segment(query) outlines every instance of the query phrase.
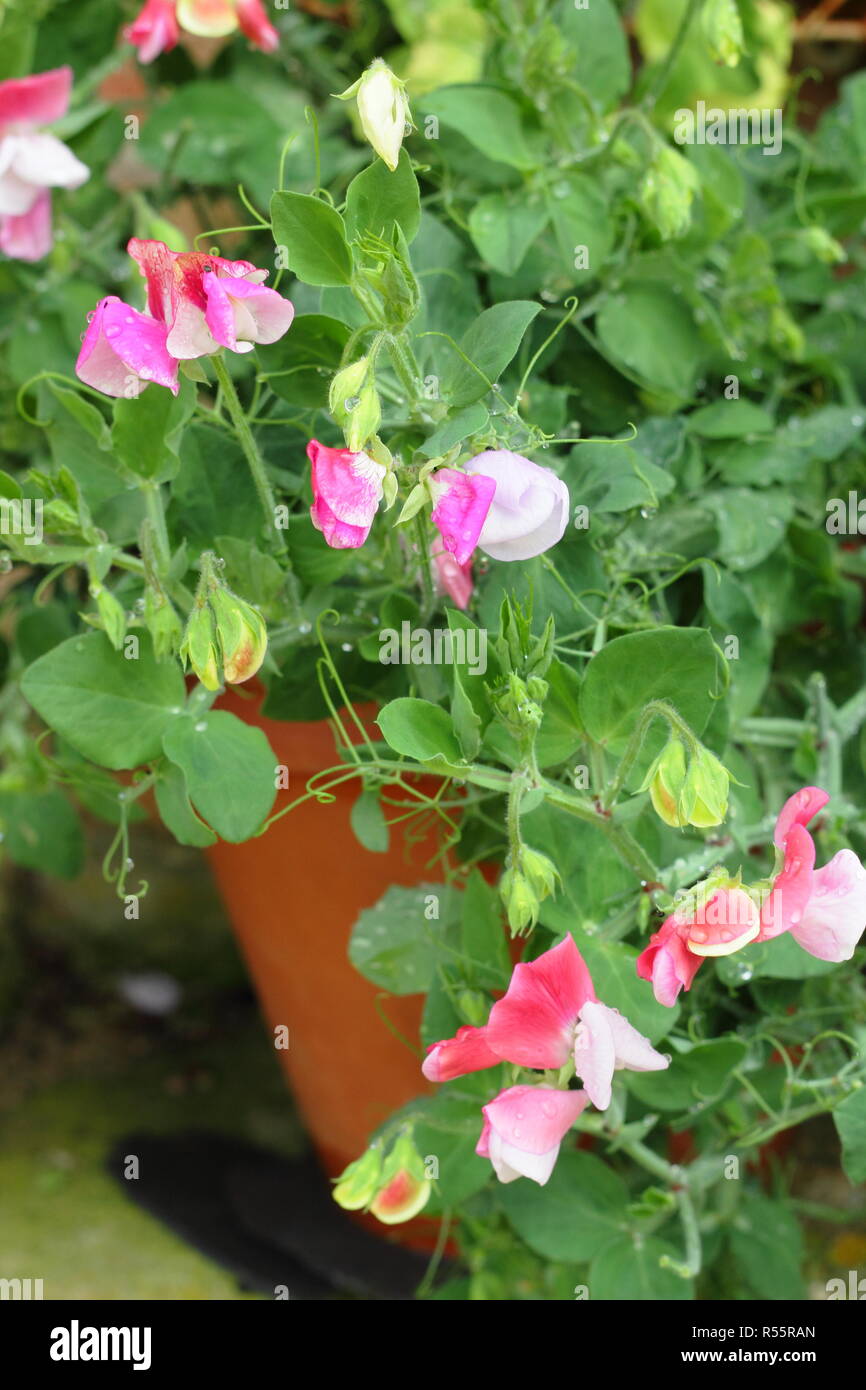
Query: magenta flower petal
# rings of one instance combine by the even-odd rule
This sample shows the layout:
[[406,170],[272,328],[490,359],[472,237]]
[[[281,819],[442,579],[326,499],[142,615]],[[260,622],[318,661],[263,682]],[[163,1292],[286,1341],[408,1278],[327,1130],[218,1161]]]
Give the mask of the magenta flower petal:
[[769,940],[801,923],[813,889],[813,872],[816,852],[813,838],[801,823],[794,823],[788,831],[785,840],[785,859],[783,868],[774,880],[770,892],[762,905],[759,941]]
[[534,1068],[560,1068],[571,1056],[574,1030],[580,1010],[587,1001],[595,996],[590,974],[572,937],[568,936],[561,943],[531,962],[516,964],[506,995],[493,1006],[486,1031],[488,1044],[503,1060]]
[[329,448],[312,439],[306,449],[312,465],[313,502],[311,516],[314,526],[322,532],[328,545],[334,548],[358,548],[366,541],[382,495],[382,481],[387,470],[364,453]]
[[257,47],[266,52],[273,52],[279,46],[279,33],[269,22],[260,0],[235,0],[239,28]]
[[431,549],[431,557],[435,589],[438,594],[446,594],[462,611],[468,607],[473,591],[473,577],[471,560],[461,565],[454,556],[446,551],[441,537],[435,537]]
[[55,69],[25,77],[0,82],[0,133],[4,127],[13,123],[16,127],[46,125],[60,119],[65,113],[69,104],[73,74],[71,67],[63,66]]
[[87,329],[76,365],[76,373],[81,380],[108,395],[135,397],[152,381],[167,388],[178,395],[178,363],[167,351],[165,326],[148,316],[133,309],[114,296],[109,296],[99,303]]
[[484,1126],[475,1152],[484,1157],[489,1157],[500,1182],[510,1182],[521,1176],[529,1177],[541,1185],[545,1184],[553,1171],[562,1140],[585,1107],[588,1099],[583,1090],[566,1091],[544,1086],[518,1085],[505,1090],[483,1108]]
[[123,37],[136,47],[138,59],[141,63],[149,63],[162,53],[173,48],[178,43],[179,29],[175,12],[175,0],[148,0],[135,20],[123,30]]
[[435,500],[431,520],[440,532],[444,546],[454,557],[458,565],[465,565],[470,559],[488,515],[497,487],[495,480],[482,474],[469,474],[450,469],[439,469],[429,481]]
[[488,1045],[485,1028],[465,1026],[460,1028],[455,1037],[438,1042],[430,1047],[422,1067],[423,1073],[428,1080],[439,1083],[446,1082],[466,1074],[500,1064],[501,1059]]
[[681,928],[675,913],[667,918],[660,928],[652,935],[647,946],[637,959],[636,968],[638,976],[652,983],[656,1000],[668,1008],[674,1005],[681,989],[689,990],[704,958],[690,952],[680,934]]

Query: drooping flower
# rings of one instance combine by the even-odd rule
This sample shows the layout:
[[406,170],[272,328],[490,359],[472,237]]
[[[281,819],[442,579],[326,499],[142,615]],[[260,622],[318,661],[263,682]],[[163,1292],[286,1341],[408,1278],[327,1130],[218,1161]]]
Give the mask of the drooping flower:
[[99,302],[90,320],[76,364],[76,374],[85,383],[110,396],[134,398],[152,381],[167,388],[175,395],[179,394],[178,362],[166,349],[166,327],[151,317],[130,307],[115,296],[108,296]]
[[431,546],[431,561],[435,591],[440,595],[446,595],[462,610],[468,607],[473,591],[473,577],[471,560],[459,565],[454,555],[447,551],[440,537],[435,537]]
[[422,1069],[429,1080],[443,1081],[505,1061],[536,1070],[560,1069],[571,1061],[594,1105],[603,1110],[609,1104],[612,1077],[615,1069],[653,1070],[666,1068],[668,1062],[620,1013],[597,1000],[589,972],[571,935],[531,962],[516,964],[506,995],[493,1005],[487,1025],[480,1028],[461,1028],[456,1036],[431,1046]]
[[387,470],[364,452],[353,453],[347,450],[327,447],[312,439],[306,448],[312,467],[311,481],[313,494],[311,518],[315,527],[322,532],[328,545],[340,549],[361,547],[366,540],[383,493],[383,480]]
[[496,486],[492,501],[477,539],[479,548],[494,559],[508,561],[526,560],[542,554],[562,538],[569,515],[569,494],[566,485],[550,470],[508,450],[487,450],[476,456],[464,466],[467,475],[482,475],[493,480]]
[[462,473],[456,470],[444,468],[436,471],[428,481],[434,501],[432,520],[440,533],[444,548],[453,555],[457,564],[461,566],[468,562],[478,542],[490,510],[497,488],[496,480],[483,474]]
[[128,244],[129,254],[135,259],[147,283],[148,310],[155,319],[167,326],[167,348],[176,359],[186,360],[217,352],[221,346],[240,353],[251,351],[256,343],[267,344],[279,340],[289,328],[295,312],[291,302],[262,284],[268,273],[245,261],[233,261],[204,253],[175,253],[162,242],[132,238]]
[[866,870],[854,852],[843,848],[822,869],[814,870],[816,847],[806,826],[830,798],[818,787],[806,787],[789,798],[778,815],[774,835],[778,863],[771,882],[745,889],[738,886],[722,887],[708,896],[697,894],[697,904],[669,916],[637,960],[637,975],[652,982],[657,1001],[672,1006],[682,988],[688,990],[704,957],[731,954],[751,942],[769,942],[788,930],[802,948],[819,959],[838,962],[850,959],[866,925]]
[[124,29],[124,37],[138,48],[139,62],[148,63],[177,44],[181,31],[200,37],[220,38],[241,31],[258,47],[266,52],[273,52],[279,45],[279,33],[269,22],[261,0],[148,0],[136,19]]
[[505,1090],[483,1107],[484,1125],[475,1152],[490,1159],[499,1180],[506,1184],[524,1175],[544,1186],[553,1171],[562,1140],[588,1103],[588,1095],[582,1090],[561,1090],[547,1086],[518,1085]]
[[377,58],[365,71],[360,78],[340,95],[341,100],[356,96],[358,113],[364,135],[376,153],[392,172],[396,170],[402,144],[407,128],[411,128],[411,117],[404,83],[400,81],[382,59]]
[[72,68],[62,67],[41,74],[0,82],[0,251],[14,259],[36,261],[48,254],[53,244],[50,188],[78,188],[89,178],[89,170],[57,137],[37,129],[62,117],[68,108],[72,81]]

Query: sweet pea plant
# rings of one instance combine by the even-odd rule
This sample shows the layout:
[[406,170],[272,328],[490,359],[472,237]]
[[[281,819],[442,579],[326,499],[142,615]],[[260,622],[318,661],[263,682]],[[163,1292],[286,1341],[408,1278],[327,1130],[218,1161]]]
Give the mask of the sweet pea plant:
[[[850,1180],[866,1178],[866,1002],[857,954],[866,916],[861,510],[866,379],[862,355],[866,81],[855,75],[810,136],[798,128],[787,11],[751,0],[647,0],[629,9],[641,60],[634,71],[620,13],[611,0],[389,5],[337,52],[323,24],[244,0],[214,5],[149,0],[137,16],[118,12],[116,31],[150,74],[191,40],[221,44],[219,75],[177,68],[173,90],[155,85],[140,131],[13,8],[8,74],[0,84],[0,216],[3,413],[4,668],[0,815],[11,860],[70,878],[82,864],[81,809],[114,826],[104,868],[127,918],[146,910],[146,885],[134,876],[134,828],[146,792],[181,844],[246,840],[348,777],[360,784],[352,825],[370,854],[396,834],[438,837],[429,883],[390,891],[354,925],[348,952],[357,970],[390,994],[425,993],[417,1100],[386,1122],[333,1189],[336,1201],[395,1225],[421,1212],[439,1219],[439,1251],[456,1250],[456,1274],[436,1296],[473,1299],[802,1297],[803,1240],[780,1139],[814,1116],[833,1114]],[[289,795],[265,735],[216,703],[222,691],[258,676],[273,719],[333,719],[340,760]],[[187,195],[203,214],[227,197],[241,216],[187,237],[168,214]],[[149,177],[126,189],[113,172],[125,138]],[[379,705],[375,742],[353,706]]]

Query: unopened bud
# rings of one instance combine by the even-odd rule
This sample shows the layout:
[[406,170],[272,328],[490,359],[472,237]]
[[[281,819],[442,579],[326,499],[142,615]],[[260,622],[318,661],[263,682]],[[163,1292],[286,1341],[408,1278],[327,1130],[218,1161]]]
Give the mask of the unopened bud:
[[640,186],[640,201],[645,213],[656,228],[663,241],[682,237],[691,225],[691,207],[699,181],[696,171],[684,156],[666,145],[660,144]]
[[508,921],[512,936],[521,935],[533,929],[538,920],[539,898],[526,875],[518,868],[507,868],[500,879],[499,890],[502,901],[505,907]]
[[411,117],[404,83],[399,80],[383,60],[377,58],[366,70],[358,81],[341,94],[342,100],[355,96],[363,133],[376,153],[392,172],[397,168],[401,148],[407,125],[411,126]]
[[702,18],[703,29],[713,61],[730,67],[737,66],[744,50],[744,36],[741,18],[735,0],[705,0]]
[[221,685],[218,656],[216,627],[213,615],[209,606],[197,602],[189,617],[179,652],[184,661],[208,690],[217,690]]
[[144,603],[144,614],[145,622],[152,639],[154,651],[157,661],[162,661],[172,656],[178,650],[183,634],[183,627],[180,619],[171,603],[164,594],[149,587],[145,590]]
[[258,610],[223,586],[219,586],[210,593],[209,600],[213,612],[222,659],[224,679],[228,684],[239,684],[251,678],[259,670],[267,650],[267,631],[265,623]]
[[380,1182],[380,1189],[369,1210],[384,1224],[397,1224],[407,1221],[419,1213],[427,1203],[432,1192],[431,1180],[426,1177],[423,1160],[417,1150],[411,1135],[404,1133],[398,1137],[384,1162]]
[[818,225],[813,225],[804,229],[801,234],[802,239],[814,256],[820,261],[826,264],[836,264],[846,261],[847,255],[843,246],[822,227]]
[[359,1210],[368,1206],[374,1198],[381,1184],[383,1157],[381,1145],[375,1144],[368,1148],[363,1155],[349,1165],[338,1178],[332,1192],[333,1199],[346,1210]]

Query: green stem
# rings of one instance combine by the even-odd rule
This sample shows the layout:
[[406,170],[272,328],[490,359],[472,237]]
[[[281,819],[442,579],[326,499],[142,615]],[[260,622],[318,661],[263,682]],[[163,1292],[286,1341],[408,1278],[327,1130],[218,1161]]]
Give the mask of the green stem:
[[704,0],[690,0],[670,48],[647,88],[642,99],[642,105],[645,110],[652,110],[659,95],[663,92],[678,58],[698,9],[703,5]]
[[674,732],[678,733],[693,754],[699,743],[691,730],[672,705],[665,701],[655,700],[646,705],[634,730],[618,768],[605,796],[603,804],[607,810],[614,805],[640,751],[650,725],[656,717],[664,718]]
[[150,482],[143,485],[147,516],[152,528],[157,574],[160,579],[167,573],[171,555],[161,491],[158,484]]

